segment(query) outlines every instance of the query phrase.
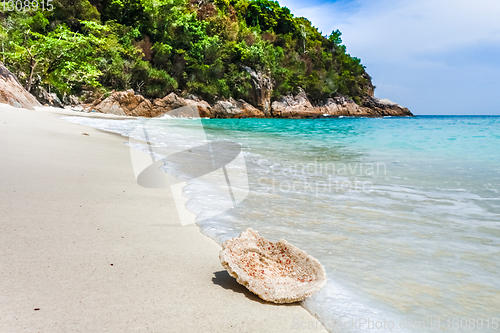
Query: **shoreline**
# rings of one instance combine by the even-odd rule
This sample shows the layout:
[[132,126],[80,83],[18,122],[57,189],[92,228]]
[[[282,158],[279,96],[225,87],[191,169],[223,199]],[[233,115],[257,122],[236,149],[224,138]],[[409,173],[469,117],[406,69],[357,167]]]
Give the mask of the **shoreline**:
[[[177,332],[185,331],[242,332],[289,332],[297,322],[315,322],[319,321],[299,304],[277,305],[264,302],[230,277],[219,262],[218,254],[220,247],[215,241],[202,234],[197,226],[181,226],[175,213],[175,206],[167,191],[143,188],[136,184],[130,161],[130,153],[121,136],[65,121],[60,116],[80,116],[113,119],[132,119],[110,115],[93,115],[62,109],[47,109],[27,110],[0,105],[0,136],[7,145],[2,145],[1,187],[0,194],[3,216],[0,257],[3,267],[0,280],[3,288],[1,330],[6,331],[136,331]],[[313,331],[327,332],[317,328]]]

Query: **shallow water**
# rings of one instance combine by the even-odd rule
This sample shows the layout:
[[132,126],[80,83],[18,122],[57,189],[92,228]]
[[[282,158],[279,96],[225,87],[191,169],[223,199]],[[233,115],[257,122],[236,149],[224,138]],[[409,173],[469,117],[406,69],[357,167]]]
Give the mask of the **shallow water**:
[[[231,140],[242,145],[247,168],[236,171],[248,175],[249,193],[245,200],[235,207],[215,216],[213,190],[204,179],[192,179],[184,189],[183,195],[190,198],[186,207],[196,214],[202,231],[220,243],[250,227],[271,240],[283,238],[319,259],[327,271],[329,282],[323,290],[304,302],[304,306],[316,314],[330,331],[361,332],[399,331],[442,332],[497,331],[494,324],[500,320],[500,117],[421,116],[413,118],[294,120],[268,119],[202,119],[204,131],[208,140]],[[160,119],[150,129],[150,141],[161,147],[174,146],[187,148],[195,142],[195,119]],[[67,118],[68,120],[129,136],[136,124],[135,120],[119,121],[84,118]],[[290,329],[314,329],[311,324],[290,321]]]

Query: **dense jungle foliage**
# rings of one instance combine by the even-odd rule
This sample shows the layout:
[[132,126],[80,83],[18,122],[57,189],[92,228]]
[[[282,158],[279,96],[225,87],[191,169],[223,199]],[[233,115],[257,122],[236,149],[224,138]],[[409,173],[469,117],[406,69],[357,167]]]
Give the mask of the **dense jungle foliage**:
[[324,37],[307,19],[293,16],[288,8],[279,6],[278,2],[264,0],[52,0],[53,10],[10,11],[0,5],[0,60],[16,75],[30,92],[40,85],[62,96],[72,94],[79,95],[84,91],[105,91],[132,89],[149,98],[162,97],[173,91],[182,94],[195,94],[209,101],[220,98],[241,98],[247,100],[251,91],[251,78],[244,65],[270,76],[274,84],[273,98],[296,92],[302,87],[311,100],[318,102],[336,94],[349,96],[359,103],[372,84],[359,59],[349,55],[341,40],[341,33],[337,30]]

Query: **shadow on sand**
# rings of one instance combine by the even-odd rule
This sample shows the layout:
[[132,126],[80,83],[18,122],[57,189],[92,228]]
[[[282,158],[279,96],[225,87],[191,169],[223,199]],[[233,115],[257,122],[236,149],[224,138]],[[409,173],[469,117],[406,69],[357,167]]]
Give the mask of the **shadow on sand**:
[[248,299],[264,304],[272,305],[277,306],[300,306],[300,302],[297,302],[285,304],[278,304],[270,302],[265,301],[260,298],[255,294],[250,291],[245,287],[237,282],[235,278],[231,277],[228,272],[224,270],[225,271],[220,271],[214,272],[214,276],[212,279],[213,283],[220,286],[225,289],[231,290],[235,292],[244,294]]

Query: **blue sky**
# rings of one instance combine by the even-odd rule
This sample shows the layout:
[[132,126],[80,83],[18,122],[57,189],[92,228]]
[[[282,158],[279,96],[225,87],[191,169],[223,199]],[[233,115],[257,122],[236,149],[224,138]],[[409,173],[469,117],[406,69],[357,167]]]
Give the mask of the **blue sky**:
[[500,0],[478,0],[474,1],[452,0],[347,0],[334,1],[316,0],[311,1],[289,0],[280,0],[280,4],[289,8],[295,16],[305,16],[325,35],[338,28],[342,33],[342,39],[350,54],[361,59],[376,86],[375,95],[381,98],[387,98],[408,108],[415,114],[487,114],[500,115]]

